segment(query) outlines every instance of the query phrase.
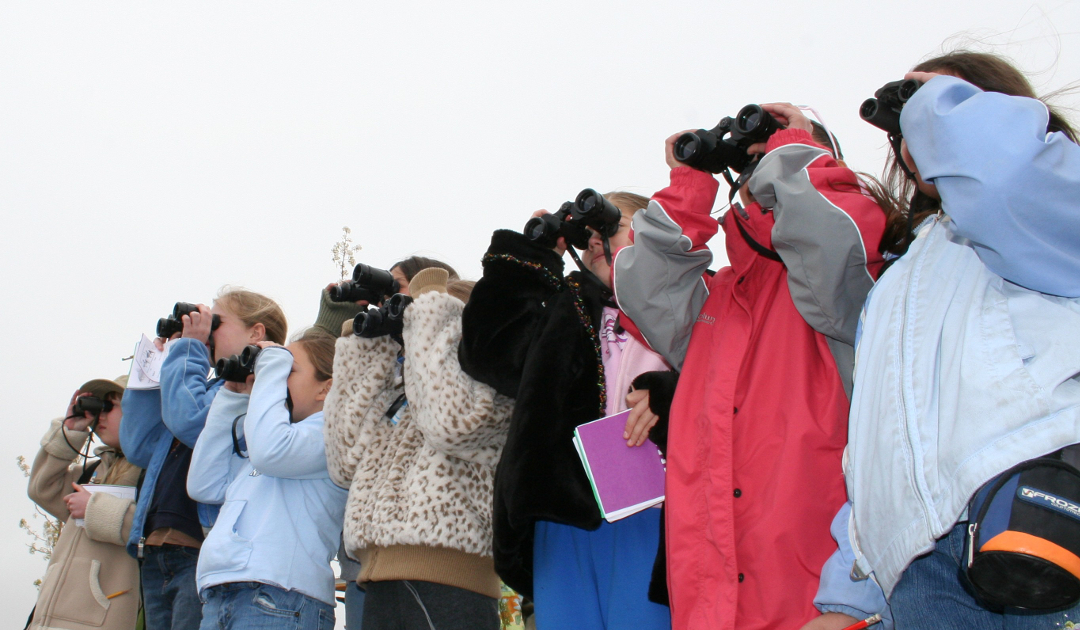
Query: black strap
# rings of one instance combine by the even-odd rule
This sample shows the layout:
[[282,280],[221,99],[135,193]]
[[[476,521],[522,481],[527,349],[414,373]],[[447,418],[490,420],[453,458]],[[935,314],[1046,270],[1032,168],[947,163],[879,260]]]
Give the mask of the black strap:
[[86,465],[77,482],[78,485],[83,485],[88,483],[93,476],[95,471],[101,462],[102,460],[98,459]]
[[[236,417],[233,422],[231,431],[232,433],[233,453],[242,458],[247,458],[248,456],[246,450],[246,438],[240,438],[238,437],[236,428],[238,423],[246,417],[246,412]],[[244,444],[241,444],[241,440],[243,440]]]
[[736,217],[733,216],[732,219],[735,223],[740,234],[753,251],[766,258],[783,263],[782,258],[775,251],[769,250],[752,238]]

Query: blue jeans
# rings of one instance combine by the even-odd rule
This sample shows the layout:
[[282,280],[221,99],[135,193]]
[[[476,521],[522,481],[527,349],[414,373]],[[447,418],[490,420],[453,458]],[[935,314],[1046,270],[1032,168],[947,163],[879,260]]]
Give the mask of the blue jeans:
[[270,585],[253,582],[239,582],[218,585],[207,588],[203,593],[204,604],[201,630],[334,630],[335,624],[334,607],[324,602],[304,595],[296,591],[289,591]]
[[355,581],[352,581],[347,584],[345,595],[345,626],[346,630],[361,630],[365,597],[365,591],[359,587]]
[[963,573],[966,562],[964,545],[967,522],[962,522],[954,527],[949,534],[938,540],[934,551],[918,558],[905,570],[889,601],[897,630],[988,630],[992,629],[1011,630],[1080,628],[1080,605],[1048,614],[1009,608],[1000,613],[988,610],[977,602]]
[[143,592],[146,626],[146,630],[196,630],[200,627],[202,606],[196,588],[196,567],[199,553],[198,549],[172,545],[146,546],[144,550],[144,560],[141,567],[141,580]]

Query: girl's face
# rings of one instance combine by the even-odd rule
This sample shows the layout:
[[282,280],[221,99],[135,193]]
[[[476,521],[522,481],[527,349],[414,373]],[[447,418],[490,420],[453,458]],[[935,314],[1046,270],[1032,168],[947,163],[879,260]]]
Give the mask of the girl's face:
[[907,147],[906,140],[902,140],[901,145],[901,158],[909,169],[915,176],[917,185],[919,190],[928,196],[935,199],[941,199],[935,185],[924,181]]
[[399,267],[395,267],[390,270],[391,274],[398,283],[399,287],[397,292],[405,295],[409,295],[409,281]]
[[225,305],[219,301],[214,303],[211,313],[219,316],[221,321],[219,326],[212,334],[214,342],[214,349],[212,358],[213,362],[241,353],[245,346],[266,340],[264,324],[258,323],[249,327]]
[[[602,240],[598,233],[590,229],[590,237],[588,247],[581,255],[583,264],[604,283],[610,290],[611,286],[611,268],[606,259]],[[620,249],[631,244],[630,234],[631,218],[625,211],[621,211],[622,215],[617,233],[609,238],[609,244],[612,257]]]
[[119,397],[110,399],[113,404],[112,409],[107,413],[103,411],[99,417],[95,432],[104,444],[114,448],[120,448],[119,430],[122,417],[121,401]]
[[293,407],[292,412],[292,420],[296,422],[307,418],[323,409],[323,404],[332,384],[332,378],[321,382],[317,378],[315,368],[303,343],[295,342],[286,347],[292,352],[294,359],[292,370],[288,378],[287,384]]

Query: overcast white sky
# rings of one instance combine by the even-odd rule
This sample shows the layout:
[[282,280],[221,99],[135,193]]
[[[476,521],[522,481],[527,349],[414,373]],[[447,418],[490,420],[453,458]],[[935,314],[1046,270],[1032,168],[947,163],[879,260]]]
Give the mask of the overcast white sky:
[[0,606],[20,622],[37,597],[31,582],[45,571],[44,561],[28,554],[18,520],[33,513],[14,457],[32,457],[49,420],[61,414],[73,389],[89,378],[127,373],[121,360],[176,300],[209,302],[223,284],[239,285],[268,294],[283,304],[293,332],[314,322],[319,289],[337,276],[329,251],[346,224],[364,248],[358,259],[382,267],[415,252],[441,257],[475,280],[492,229],[521,227],[535,208],[553,209],[585,187],[650,194],[667,183],[661,144],[673,131],[712,125],[747,103],[786,100],[815,106],[838,136],[853,168],[878,174],[886,154],[884,134],[858,120],[858,105],[877,88],[943,47],[975,40],[1016,59],[1043,93],[1080,78],[1080,1],[952,0],[880,2],[593,2],[550,0],[543,2],[68,3],[0,2],[0,281],[5,354],[0,391],[8,422],[0,453]]

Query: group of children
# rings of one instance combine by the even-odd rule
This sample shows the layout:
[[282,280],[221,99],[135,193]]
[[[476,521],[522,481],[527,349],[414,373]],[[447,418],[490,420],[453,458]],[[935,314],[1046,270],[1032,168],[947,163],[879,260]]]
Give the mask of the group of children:
[[[650,199],[619,191],[605,196],[622,216],[607,232],[593,231],[575,272],[564,276],[562,237],[552,247],[517,231],[496,230],[475,286],[438,261],[409,257],[389,269],[407,307],[397,334],[353,335],[352,316],[370,304],[322,302],[318,322],[287,345],[282,309],[260,294],[231,289],[183,319],[183,333],[169,342],[159,389],[123,391],[123,379],[86,383],[46,434],[32,473],[30,497],[59,518],[85,519],[64,527],[31,622],[31,628],[131,628],[141,605],[147,629],[333,628],[335,555],[359,561],[356,594],[364,593],[362,624],[370,629],[498,628],[497,599],[503,582],[533,601],[537,628],[843,629],[866,619],[896,628],[1049,627],[1080,615],[1076,602],[1040,611],[995,606],[966,576],[971,498],[992,479],[1019,464],[1080,443],[1080,150],[1069,124],[1036,98],[1023,74],[996,56],[958,51],[926,61],[908,75],[920,86],[903,104],[892,158],[897,176],[882,184],[861,178],[844,164],[837,139],[791,104],[762,105],[782,128],[749,149],[754,175],[732,182],[732,204],[719,221],[711,215],[719,185],[713,175],[680,162],[672,135],[665,146],[672,184]],[[659,445],[667,464],[665,506],[605,522],[572,441],[576,426],[627,409],[626,446]],[[245,384],[208,377],[212,364],[255,344],[261,351]],[[730,265],[712,273],[708,241],[723,227]],[[84,489],[86,482],[139,487],[136,500]],[[81,454],[92,429],[103,443],[96,468],[86,467]],[[107,408],[84,412],[76,403],[91,393]],[[1080,569],[1079,549],[1065,549],[1065,564]]]

